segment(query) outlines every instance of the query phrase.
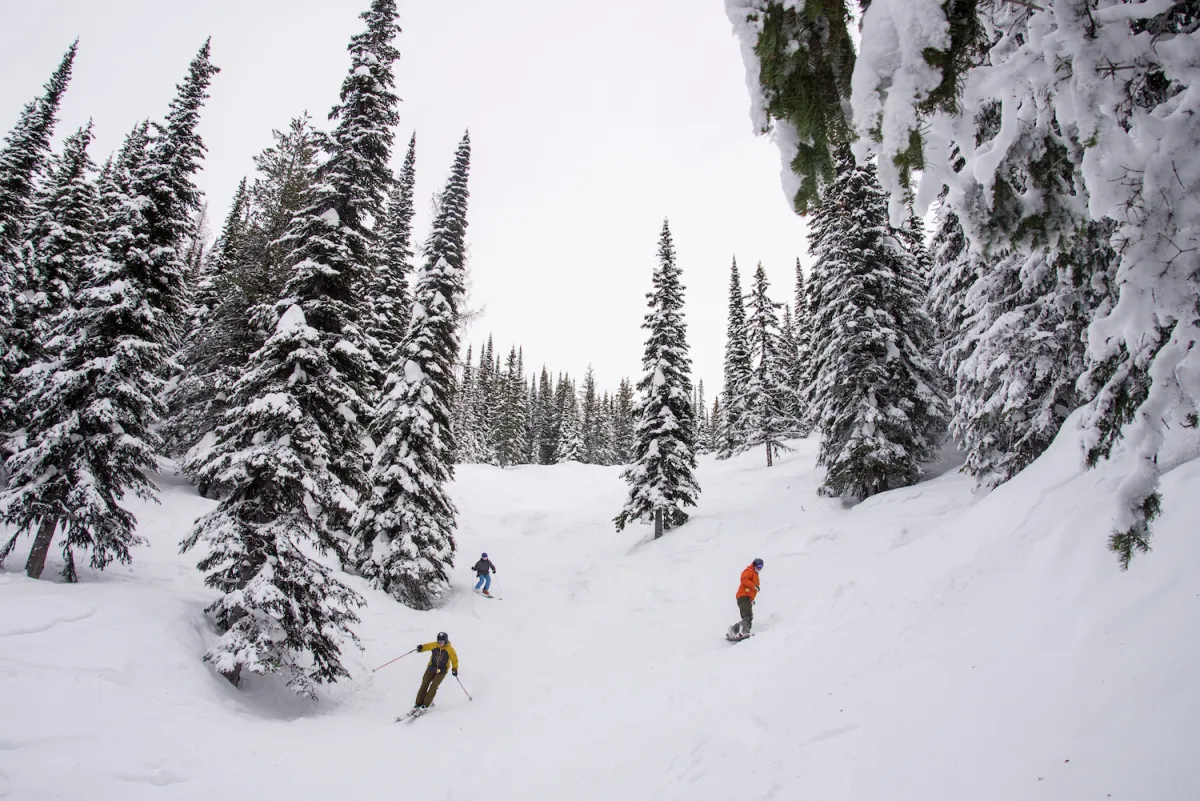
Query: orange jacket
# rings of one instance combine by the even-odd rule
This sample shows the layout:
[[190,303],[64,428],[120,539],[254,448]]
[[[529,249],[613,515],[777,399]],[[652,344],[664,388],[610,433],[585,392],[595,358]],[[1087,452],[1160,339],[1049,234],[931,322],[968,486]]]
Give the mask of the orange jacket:
[[736,598],[747,597],[754,601],[760,588],[758,573],[752,564],[743,571],[741,575],[739,588],[736,595]]

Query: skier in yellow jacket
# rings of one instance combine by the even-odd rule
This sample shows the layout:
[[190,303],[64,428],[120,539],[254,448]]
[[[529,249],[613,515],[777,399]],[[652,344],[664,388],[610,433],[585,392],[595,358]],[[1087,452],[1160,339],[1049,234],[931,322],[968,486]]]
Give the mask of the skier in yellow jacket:
[[458,658],[455,650],[450,643],[446,632],[439,632],[436,641],[419,645],[415,648],[419,652],[430,651],[430,661],[424,674],[414,706],[414,711],[427,709],[431,705],[448,668],[454,676],[458,676]]

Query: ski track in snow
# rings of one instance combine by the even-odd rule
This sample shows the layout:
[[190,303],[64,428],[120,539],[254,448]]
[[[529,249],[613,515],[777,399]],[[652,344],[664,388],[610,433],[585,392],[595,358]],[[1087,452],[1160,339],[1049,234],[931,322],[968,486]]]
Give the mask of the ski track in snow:
[[[343,652],[352,680],[324,689],[316,704],[297,698],[275,678],[250,676],[235,690],[199,660],[216,635],[202,612],[214,596],[178,545],[195,518],[214,506],[168,470],[159,476],[163,505],[132,504],[149,545],[102,575],[85,569],[77,586],[55,583],[57,548],[40,583],[20,575],[27,538],[0,572],[0,799],[52,799],[389,798],[610,801],[614,799],[888,801],[1080,801],[1111,798],[1195,801],[1200,791],[1194,759],[1200,732],[1200,593],[1196,588],[1199,462],[1183,463],[1164,478],[1165,512],[1155,528],[1155,550],[1122,574],[1104,547],[1120,463],[1081,472],[1076,443],[1067,436],[1015,480],[982,497],[954,471],[853,506],[816,496],[815,441],[801,441],[769,471],[753,453],[724,462],[701,459],[701,501],[688,524],[655,542],[641,526],[616,534],[611,522],[626,496],[618,469],[572,464],[549,467],[460,467],[452,495],[461,512],[454,589],[432,613],[407,610],[344,573],[341,578],[369,599],[357,631],[365,649]],[[426,657],[415,653],[373,674],[372,670],[441,630],[451,632],[471,702],[452,676],[440,685],[437,714],[397,725],[412,704]],[[738,573],[756,555],[766,559],[752,640],[728,644]],[[470,564],[485,549],[497,564],[492,601],[476,595]]]

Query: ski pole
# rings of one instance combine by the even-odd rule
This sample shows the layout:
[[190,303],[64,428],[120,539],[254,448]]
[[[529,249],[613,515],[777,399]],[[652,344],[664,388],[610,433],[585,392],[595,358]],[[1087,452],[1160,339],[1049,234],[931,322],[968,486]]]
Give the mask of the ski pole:
[[381,669],[406,656],[416,652],[418,650],[415,648],[411,650],[377,668],[372,671],[376,672]]
[[469,701],[473,701],[473,698],[462,683],[460,679],[455,675],[456,680],[460,685],[464,692],[468,696]]

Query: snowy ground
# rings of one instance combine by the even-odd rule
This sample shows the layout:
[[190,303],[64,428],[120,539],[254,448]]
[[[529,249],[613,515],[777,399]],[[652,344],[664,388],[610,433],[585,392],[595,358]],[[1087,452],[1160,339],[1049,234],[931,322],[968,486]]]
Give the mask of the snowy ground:
[[[328,690],[315,706],[256,676],[238,692],[199,661],[214,634],[200,611],[212,596],[176,545],[208,503],[175,477],[162,476],[163,506],[136,507],[149,547],[137,550],[135,563],[69,586],[25,579],[21,552],[0,573],[0,797],[15,799],[366,799],[387,798],[609,801],[624,799],[875,801],[1089,800],[1192,801],[1200,797],[1200,537],[1200,459],[1186,462],[1165,476],[1166,511],[1156,528],[1155,550],[1122,575],[1104,546],[1116,468],[1081,473],[1073,443],[1065,435],[1049,454],[1015,480],[981,501],[955,472],[848,509],[815,495],[814,442],[805,442],[770,471],[753,454],[725,463],[702,460],[702,504],[688,525],[653,543],[642,528],[616,535],[610,522],[624,496],[617,470],[585,466],[460,469],[454,495],[463,515],[455,593],[436,612],[412,612],[350,580],[371,602],[358,629],[366,651],[347,654],[354,680]],[[412,724],[393,721],[411,706],[424,661],[415,654],[373,675],[371,669],[442,630],[450,631],[473,702],[448,677],[430,715]],[[753,639],[731,646],[721,636],[737,616],[733,597],[740,570],[756,555],[766,559]],[[472,594],[469,566],[485,549],[499,568],[494,602]]]

